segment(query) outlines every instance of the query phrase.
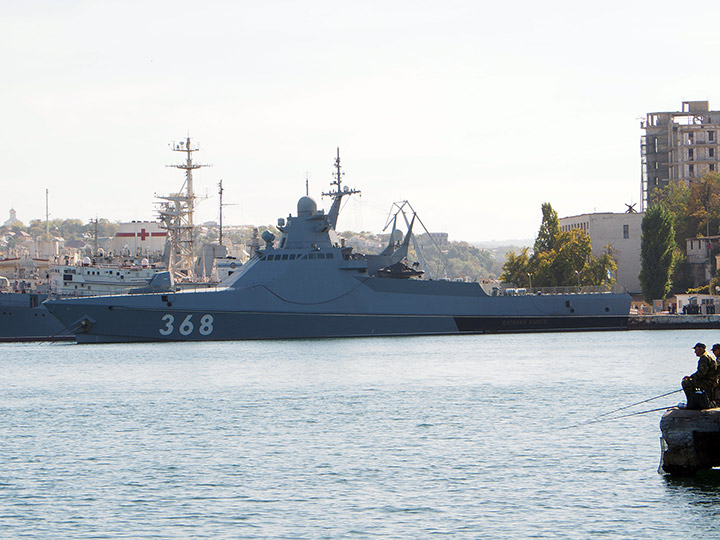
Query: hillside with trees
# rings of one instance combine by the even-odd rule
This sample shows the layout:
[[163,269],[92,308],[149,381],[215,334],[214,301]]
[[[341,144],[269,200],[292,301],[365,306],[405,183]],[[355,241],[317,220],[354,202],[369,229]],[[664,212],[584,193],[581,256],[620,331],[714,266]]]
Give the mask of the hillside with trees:
[[[426,235],[418,235],[416,239],[420,254],[416,252],[413,242],[407,258],[416,261],[423,261],[428,277],[473,280],[496,279],[502,271],[502,262],[498,261],[491,250],[476,247],[467,242],[459,241],[444,242],[439,244],[433,241]],[[95,225],[95,220],[84,223],[80,219],[50,220],[48,224],[50,236],[63,238],[66,242],[75,241],[90,243],[96,234],[100,238],[112,237],[118,229],[118,224],[101,217]],[[389,235],[364,232],[343,231],[340,236],[359,253],[379,253],[389,243]],[[0,237],[7,239],[5,250],[13,249],[21,231],[32,238],[43,238],[46,233],[46,224],[44,220],[34,219],[26,226],[19,222],[10,226],[0,227]],[[223,243],[234,248],[233,252],[245,249],[247,244],[252,238],[255,226],[229,226],[223,228]],[[207,223],[197,227],[195,232],[196,246],[198,252],[202,244],[219,241],[219,229],[216,223]],[[274,226],[257,226],[258,236],[268,229],[279,239],[280,233]]]
[[0,237],[5,239],[5,249],[13,249],[20,240],[26,235],[32,238],[44,238],[48,232],[51,238],[59,237],[67,241],[81,241],[90,242],[95,236],[102,237],[112,237],[118,229],[118,224],[102,218],[97,220],[97,225],[94,219],[85,224],[80,219],[55,219],[48,222],[38,219],[32,219],[27,226],[19,222],[9,225],[0,226]]
[[[427,277],[453,279],[458,278],[470,280],[493,279],[497,278],[502,270],[502,264],[494,258],[490,251],[476,247],[467,242],[459,241],[452,241],[440,243],[434,242],[426,235],[418,235],[416,239],[420,254],[416,250],[412,242],[408,255],[408,260],[424,262]],[[379,253],[389,242],[389,234],[375,234],[368,232],[357,233],[350,231],[344,231],[339,235],[346,239],[346,244],[361,253]]]

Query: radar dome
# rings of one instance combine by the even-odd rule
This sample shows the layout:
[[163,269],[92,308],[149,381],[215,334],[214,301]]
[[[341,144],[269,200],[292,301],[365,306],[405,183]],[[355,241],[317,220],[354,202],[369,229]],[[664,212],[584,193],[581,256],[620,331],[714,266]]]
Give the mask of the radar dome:
[[317,205],[315,201],[311,197],[307,196],[302,196],[299,200],[297,204],[297,210],[298,216],[303,215],[310,215],[314,214],[317,210]]

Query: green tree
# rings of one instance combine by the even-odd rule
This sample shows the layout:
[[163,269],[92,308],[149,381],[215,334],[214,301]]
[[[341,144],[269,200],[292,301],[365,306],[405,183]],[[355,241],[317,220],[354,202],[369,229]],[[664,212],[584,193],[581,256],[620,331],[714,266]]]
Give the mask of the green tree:
[[694,237],[719,234],[720,228],[720,176],[715,172],[709,172],[691,183],[689,187],[680,181],[672,181],[664,189],[657,189],[653,191],[653,199],[662,201],[663,206],[673,215],[673,225],[676,243],[684,253],[685,249],[685,239]]
[[697,180],[691,183],[689,190],[687,212],[690,223],[693,229],[688,237],[697,236],[707,236],[716,234],[718,231],[718,225],[720,222],[720,178],[716,172],[710,172],[705,174]]
[[641,225],[641,269],[639,277],[645,301],[651,302],[656,299],[665,299],[673,284],[671,278],[673,269],[675,244],[675,238],[672,213],[661,204],[656,204],[646,212]]
[[542,221],[534,246],[534,254],[552,250],[555,246],[557,238],[560,232],[559,221],[557,212],[553,209],[550,203],[543,203],[541,208],[542,210]]
[[519,286],[527,282],[529,285],[531,271],[530,266],[530,258],[528,254],[529,248],[526,247],[521,250],[520,254],[517,254],[513,251],[508,252],[506,256],[506,261],[503,267],[503,272],[500,277],[500,280],[507,283],[512,283]]
[[673,223],[675,234],[675,241],[678,246],[684,246],[686,238],[693,237],[697,235],[696,225],[692,223],[689,215],[688,208],[690,197],[690,188],[686,186],[684,182],[678,181],[671,181],[665,188],[654,190],[654,200],[660,200],[665,207],[673,216]]
[[542,205],[543,221],[535,243],[535,252],[529,258],[526,247],[519,255],[513,252],[507,254],[501,279],[517,286],[522,286],[532,281],[532,286],[537,287],[572,286],[577,284],[594,286],[611,284],[615,281],[612,275],[617,267],[612,249],[609,245],[597,260],[592,254],[592,247],[589,235],[581,229],[572,229],[568,231],[560,231],[556,213],[548,202]]
[[580,229],[572,229],[558,234],[557,243],[556,256],[553,264],[554,282],[558,285],[569,286],[577,283],[578,279],[578,275],[582,276],[587,263],[592,257],[592,248],[589,236],[586,232]]
[[600,284],[610,284],[614,282],[613,274],[617,271],[617,266],[615,256],[615,252],[612,246],[608,244],[605,248],[604,253],[596,259],[592,259],[583,272],[583,280],[587,279],[589,283]]

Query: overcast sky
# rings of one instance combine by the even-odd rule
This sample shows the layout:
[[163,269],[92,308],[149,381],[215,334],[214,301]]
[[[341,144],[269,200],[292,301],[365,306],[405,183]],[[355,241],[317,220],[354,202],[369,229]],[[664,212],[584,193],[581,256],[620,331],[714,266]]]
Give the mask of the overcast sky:
[[155,195],[180,190],[184,173],[165,165],[181,162],[182,155],[170,151],[168,143],[190,136],[201,145],[195,160],[213,165],[194,174],[197,193],[211,196],[199,205],[196,221],[218,220],[217,182],[223,179],[226,224],[272,224],[292,213],[309,177],[310,194],[326,209],[330,203],[319,195],[330,186],[336,147],[340,149],[346,184],[363,192],[346,203],[337,229],[381,231],[393,201],[408,200],[430,230],[449,232],[451,240],[475,241],[534,238],[540,224],[542,202],[550,202],[561,216],[592,212],[621,212],[640,199],[640,119],[649,112],[679,110],[683,100],[709,100],[712,109],[720,108],[719,33],[715,28],[720,12],[718,1],[696,1],[686,7],[671,1],[604,2],[443,0],[289,1],[109,1],[5,0],[0,21],[1,103],[2,108],[0,222],[14,206],[21,221],[45,217],[45,188],[49,189],[51,218],[154,219]]

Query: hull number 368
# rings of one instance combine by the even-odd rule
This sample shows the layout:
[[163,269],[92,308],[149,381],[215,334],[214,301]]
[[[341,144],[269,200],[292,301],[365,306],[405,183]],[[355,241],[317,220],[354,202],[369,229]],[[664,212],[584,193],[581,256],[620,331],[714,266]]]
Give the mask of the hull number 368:
[[[175,327],[175,315],[167,314],[162,317],[165,327],[159,329],[159,333],[164,336],[168,336],[177,330],[181,336],[190,336],[196,329],[196,324],[193,320],[193,314],[187,316]],[[214,318],[209,313],[202,316],[197,324],[197,331],[200,335],[205,336],[212,335]]]

